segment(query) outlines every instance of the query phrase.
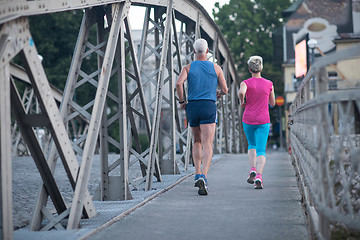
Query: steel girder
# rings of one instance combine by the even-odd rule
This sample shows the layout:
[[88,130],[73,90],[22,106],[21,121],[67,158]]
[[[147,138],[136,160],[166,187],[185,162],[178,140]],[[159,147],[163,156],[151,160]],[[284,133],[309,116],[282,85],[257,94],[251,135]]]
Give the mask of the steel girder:
[[[26,18],[21,18],[4,24],[1,30],[1,36],[11,36],[13,43],[7,53],[2,55],[3,59],[2,63],[5,68],[9,69],[9,62],[13,57],[19,53],[36,96],[39,102],[41,112],[36,114],[28,114],[25,110],[15,84],[10,78],[2,80],[10,83],[12,111],[26,143],[32,155],[43,181],[48,195],[51,199],[59,215],[68,210],[62,198],[52,174],[52,170],[47,162],[38,140],[35,135],[34,128],[39,127],[47,127],[50,131],[58,152],[68,173],[69,180],[75,185],[75,180],[78,168],[76,158],[69,141],[65,127],[61,118],[55,101],[51,93],[51,89],[43,69],[30,33],[28,23]],[[87,194],[87,203],[84,207],[86,216],[90,217],[96,213],[89,194]],[[5,162],[7,158],[2,158],[0,162]],[[5,115],[10,116],[10,111]],[[11,174],[11,172],[4,175]]]
[[[1,224],[0,233],[2,239],[12,239],[13,224],[12,205],[12,179],[11,156],[11,141],[9,141],[11,135],[10,126],[11,122],[10,115],[10,109],[11,105],[10,100],[10,84],[9,80],[10,76],[9,69],[9,65],[4,65],[0,67],[0,117],[0,155],[1,159],[0,164],[1,177],[0,190],[1,203],[0,210]],[[0,51],[2,51],[8,47],[9,41],[0,41]]]
[[[239,121],[240,113],[236,93],[237,80],[236,72],[229,49],[220,31],[202,7],[195,1],[172,0],[166,1],[126,1],[61,1],[7,1],[0,8],[0,21],[1,25],[0,40],[1,100],[0,104],[1,116],[1,201],[2,233],[3,239],[11,239],[12,226],[11,199],[11,149],[6,139],[10,139],[10,105],[13,110],[16,121],[14,127],[14,139],[21,137],[15,129],[19,128],[43,180],[43,184],[38,197],[30,227],[34,230],[64,229],[59,222],[68,217],[67,229],[79,228],[80,217],[93,217],[96,213],[87,187],[94,153],[99,152],[101,163],[101,179],[98,200],[118,200],[131,199],[131,190],[141,188],[141,183],[145,182],[145,189],[150,191],[154,177],[161,182],[161,174],[175,174],[179,173],[178,164],[182,162],[187,170],[191,157],[191,133],[184,122],[185,116],[184,111],[177,109],[174,83],[183,66],[194,60],[192,45],[196,39],[202,37],[208,40],[210,50],[209,59],[222,66],[230,91],[229,95],[223,97],[219,103],[219,123],[217,127],[214,152],[238,152],[242,135]],[[43,69],[30,33],[26,16],[70,10],[84,9],[84,16],[79,33],[64,92],[55,91],[49,84]],[[147,7],[140,49],[136,52],[128,15],[130,4]],[[74,192],[71,209],[64,201],[53,176],[58,156],[61,159]],[[46,129],[52,142],[49,147],[42,147],[35,133],[37,126]],[[98,66],[90,72],[86,72],[82,67],[83,63],[93,56],[97,57]],[[77,102],[76,93],[85,89],[94,94],[87,103]],[[129,175],[129,168],[138,164],[142,177],[133,180]],[[151,145],[146,149],[141,149],[139,137],[140,132],[144,132]],[[25,69],[18,68],[10,62],[19,52]],[[97,42],[93,43],[89,41],[90,27],[97,26]],[[21,95],[14,82],[18,80],[26,82],[28,88]],[[115,148],[119,158],[113,162],[109,162],[108,156]],[[47,205],[49,196],[58,213],[53,215]],[[119,131],[117,136],[108,135],[112,127],[118,127]],[[150,60],[156,62],[153,69],[146,68],[146,62]],[[30,105],[37,102],[40,108],[33,110]],[[81,158],[81,166],[79,166],[75,153]],[[48,220],[48,224],[42,225],[44,217]],[[179,147],[179,154],[175,154],[177,143]],[[59,109],[55,99],[61,103]]]

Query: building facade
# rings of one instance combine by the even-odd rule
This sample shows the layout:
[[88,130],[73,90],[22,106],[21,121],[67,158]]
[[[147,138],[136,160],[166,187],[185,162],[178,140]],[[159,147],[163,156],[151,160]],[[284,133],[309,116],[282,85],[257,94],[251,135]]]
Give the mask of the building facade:
[[[282,50],[282,56],[278,53],[276,54],[277,58],[282,57],[281,61],[276,60],[282,64],[284,85],[285,111],[285,118],[287,118],[288,112],[288,106],[290,106],[296,96],[298,88],[304,76],[296,76],[296,60],[295,47],[301,40],[305,39],[307,43],[306,62],[307,68],[320,57],[352,46],[358,44],[360,48],[360,0],[298,0],[282,13],[286,20],[281,31],[277,31],[277,39],[281,37],[282,41],[274,41],[274,49]],[[360,88],[360,81],[358,80],[360,75],[360,57],[343,61],[331,65],[326,68],[328,79],[328,91],[335,91],[339,89],[354,88]]]

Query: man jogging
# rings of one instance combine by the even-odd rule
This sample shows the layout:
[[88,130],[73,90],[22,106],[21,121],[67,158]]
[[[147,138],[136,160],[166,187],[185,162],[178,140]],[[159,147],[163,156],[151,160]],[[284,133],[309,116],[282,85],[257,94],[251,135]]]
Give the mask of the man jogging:
[[[207,60],[208,44],[205,39],[199,39],[194,42],[194,52],[196,56],[196,60],[183,68],[179,76],[176,84],[176,88],[181,108],[185,109],[187,114],[187,118],[193,133],[194,139],[192,154],[196,172],[195,179],[195,187],[199,188],[198,195],[208,195],[207,182],[207,176],[211,163],[213,152],[213,142],[216,125],[216,100],[222,95],[227,94],[228,90],[223,72],[220,66]],[[183,94],[183,84],[188,79],[188,102],[185,101]],[[219,84],[220,91],[216,91]]]

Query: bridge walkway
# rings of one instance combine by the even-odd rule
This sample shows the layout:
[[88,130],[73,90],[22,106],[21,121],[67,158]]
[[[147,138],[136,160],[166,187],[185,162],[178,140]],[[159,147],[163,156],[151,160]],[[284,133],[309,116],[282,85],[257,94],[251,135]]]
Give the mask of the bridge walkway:
[[191,175],[182,182],[113,224],[86,238],[91,240],[120,239],[142,240],[147,239],[185,239],[268,239],[285,239],[300,240],[309,239],[309,235],[304,212],[301,203],[301,196],[299,192],[294,171],[289,155],[285,152],[268,153],[266,166],[263,174],[264,190],[255,190],[246,180],[249,168],[247,154],[238,154],[226,155],[216,161],[210,169],[208,178],[209,184],[209,196],[201,196],[197,195],[197,188],[193,188],[193,175]]

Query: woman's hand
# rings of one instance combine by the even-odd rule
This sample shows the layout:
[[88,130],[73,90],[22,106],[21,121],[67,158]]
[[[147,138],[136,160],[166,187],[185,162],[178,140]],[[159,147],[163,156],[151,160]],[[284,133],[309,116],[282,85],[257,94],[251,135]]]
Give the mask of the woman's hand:
[[246,107],[245,96],[247,90],[247,86],[243,81],[240,85],[240,88],[238,93],[240,104],[244,109],[245,105]]
[[244,100],[240,100],[240,104],[242,108],[243,106],[243,109],[246,105],[246,102]]

